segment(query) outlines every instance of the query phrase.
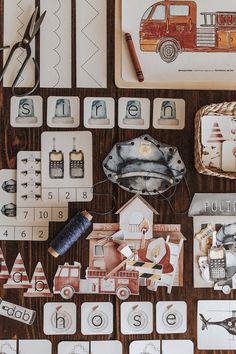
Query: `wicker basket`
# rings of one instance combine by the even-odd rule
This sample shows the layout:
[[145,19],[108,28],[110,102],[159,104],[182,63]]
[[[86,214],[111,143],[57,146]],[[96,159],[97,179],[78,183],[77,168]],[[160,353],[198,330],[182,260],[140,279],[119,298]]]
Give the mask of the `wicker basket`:
[[207,167],[203,164],[202,159],[202,155],[201,132],[201,118],[206,115],[221,115],[236,116],[236,102],[224,102],[226,103],[214,104],[202,107],[196,114],[195,119],[195,144],[194,148],[195,166],[197,171],[202,174],[231,179],[236,179],[236,172],[226,172],[220,169],[213,167]]

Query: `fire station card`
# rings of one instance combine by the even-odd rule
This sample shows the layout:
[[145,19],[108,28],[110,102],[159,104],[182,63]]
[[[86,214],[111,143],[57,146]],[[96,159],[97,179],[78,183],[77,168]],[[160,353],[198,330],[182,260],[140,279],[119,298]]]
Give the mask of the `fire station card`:
[[47,193],[42,193],[41,178],[41,153],[37,151],[22,151],[17,154],[17,219],[19,220],[36,221],[46,225],[51,221],[66,221],[68,217],[68,203],[64,206],[59,204],[59,196],[46,191],[43,191]]
[[122,343],[118,341],[114,341],[110,340],[112,341],[92,341],[91,344],[91,349],[90,353],[95,354],[102,354],[107,353],[118,354],[122,354]]
[[205,146],[202,146],[202,153],[201,157],[203,164],[207,167],[223,168],[222,167],[222,144],[220,143],[214,143],[210,144],[206,144]]
[[77,128],[80,124],[80,101],[79,97],[61,97],[49,96],[47,103],[47,124],[49,127],[62,128]]
[[81,307],[81,331],[83,335],[94,335],[111,334],[113,331],[113,307],[112,303],[106,302],[99,302],[97,303],[83,303]]
[[5,354],[16,354],[16,348],[17,344],[16,340],[0,340],[0,353]]
[[133,341],[130,345],[130,349],[129,354],[146,353],[151,354],[162,353],[175,354],[179,353],[184,354],[194,354],[194,347],[193,342],[192,342],[188,340],[164,340],[161,342],[157,340],[153,340],[145,341],[147,340],[143,341]]
[[0,240],[42,241],[47,240],[48,236],[48,225],[42,225],[38,219],[34,223],[30,217],[28,220],[28,213],[24,213],[20,221],[17,219],[16,200],[16,170],[0,170]]
[[133,98],[121,97],[118,102],[118,124],[120,128],[127,129],[140,129],[138,130],[148,129],[150,126],[150,100],[146,98]]
[[84,342],[74,341],[62,341],[64,342],[60,342],[58,346],[58,354],[90,354],[90,343],[88,342],[82,341]]
[[151,334],[153,331],[153,306],[151,302],[128,302],[121,304],[121,330],[122,334]]
[[76,321],[77,313],[76,304],[72,303],[46,303],[44,306],[44,333],[47,335],[66,335],[75,334],[77,326],[76,325]]
[[236,301],[230,300],[221,301],[217,300],[218,301],[198,301],[198,315],[197,319],[198,323],[198,350],[235,350],[236,348],[235,334],[236,312]]
[[163,129],[180,130],[184,129],[185,125],[185,100],[181,99],[159,98],[155,98],[153,105],[153,127],[157,129]]
[[110,129],[114,128],[115,124],[115,100],[111,97],[86,97],[84,100],[84,126],[90,129],[94,128],[99,129]]
[[93,182],[92,144],[92,133],[87,131],[80,132],[74,131],[72,132],[44,132],[41,137],[41,142],[42,150],[41,154],[42,162],[42,188],[48,192],[54,193],[58,193],[60,206],[63,203],[71,201],[91,201],[93,196],[92,192]]
[[30,354],[34,353],[35,354],[51,354],[52,352],[52,343],[48,340],[19,340],[19,353]]
[[173,301],[175,302],[167,301],[159,301],[156,306],[156,325],[157,333],[185,333],[187,329],[187,306],[186,302],[182,301]]
[[236,141],[224,141],[222,145],[222,167],[223,171],[235,172],[236,170]]
[[230,140],[231,138],[231,125],[232,117],[230,116],[203,116],[201,119],[201,139],[202,145],[221,143],[226,140]]
[[27,127],[25,128],[34,127],[41,127],[43,123],[43,102],[42,97],[38,96],[30,96],[20,97],[13,96],[11,99],[11,105],[10,122],[11,126],[16,127]]

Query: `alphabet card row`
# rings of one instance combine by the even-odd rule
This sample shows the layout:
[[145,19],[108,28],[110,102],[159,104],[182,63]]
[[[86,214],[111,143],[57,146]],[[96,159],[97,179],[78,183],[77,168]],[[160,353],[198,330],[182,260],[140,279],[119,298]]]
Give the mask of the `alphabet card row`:
[[32,354],[32,352],[35,354],[51,354],[52,352],[52,343],[48,340],[19,340],[18,342],[15,340],[0,340],[0,353],[3,354],[16,354],[20,353],[25,354]]
[[102,354],[107,353],[118,354],[122,354],[122,343],[119,341],[115,341],[112,340],[108,341],[101,341],[81,342],[71,341],[60,342],[58,346],[58,354]]
[[[49,96],[47,102],[47,126],[54,128],[77,128],[80,124],[80,99],[76,96],[65,96],[61,97],[55,96]],[[150,100],[147,98],[121,97],[118,101],[118,126],[123,129],[133,129],[144,130],[150,128]],[[115,127],[115,100],[111,97],[86,97],[84,100],[84,126],[89,129],[111,129]],[[153,103],[153,127],[157,129],[184,129],[185,125],[185,101],[182,99],[156,98]],[[14,127],[40,127],[43,123],[43,102],[41,96],[14,97],[11,100],[11,125]]]
[[173,354],[194,354],[194,346],[192,341],[188,340],[165,340],[161,341],[157,340],[144,340],[142,341],[134,341],[130,344],[129,353],[130,354],[166,354],[164,353]]

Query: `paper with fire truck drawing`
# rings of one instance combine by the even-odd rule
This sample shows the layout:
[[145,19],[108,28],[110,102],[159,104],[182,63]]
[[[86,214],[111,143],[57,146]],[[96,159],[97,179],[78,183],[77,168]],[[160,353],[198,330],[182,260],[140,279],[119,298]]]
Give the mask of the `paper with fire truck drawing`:
[[[116,49],[117,58],[116,73],[116,81],[118,86],[125,87],[141,87],[176,88],[233,88],[236,77],[236,10],[234,0],[211,0],[205,1],[199,0],[191,1],[185,0],[180,2],[173,0],[167,2],[155,0],[117,0],[117,26]],[[145,79],[143,83],[138,83],[137,77],[133,68],[124,35],[126,32],[131,33]],[[119,23],[121,15],[121,24]]]

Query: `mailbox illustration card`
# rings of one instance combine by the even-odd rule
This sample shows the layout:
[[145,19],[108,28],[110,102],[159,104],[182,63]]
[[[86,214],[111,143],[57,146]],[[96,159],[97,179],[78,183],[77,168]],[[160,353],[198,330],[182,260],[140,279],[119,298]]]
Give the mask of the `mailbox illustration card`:
[[[160,88],[191,89],[231,89],[235,88],[236,70],[236,11],[235,2],[231,0],[210,0],[206,1],[200,0],[191,1],[185,0],[181,1],[145,0],[116,0],[116,82],[118,87]],[[144,76],[144,82],[139,83],[129,53],[124,34],[130,32]]]

